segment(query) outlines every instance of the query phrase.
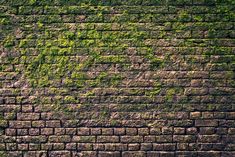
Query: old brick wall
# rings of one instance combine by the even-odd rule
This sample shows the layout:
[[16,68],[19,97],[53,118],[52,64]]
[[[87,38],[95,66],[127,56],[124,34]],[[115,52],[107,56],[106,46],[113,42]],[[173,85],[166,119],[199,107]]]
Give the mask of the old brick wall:
[[221,157],[235,157],[235,82],[234,78],[235,58],[235,0],[99,0],[0,0],[0,127],[0,156],[46,157],[68,157],[72,156],[97,157],[190,157],[194,156]]

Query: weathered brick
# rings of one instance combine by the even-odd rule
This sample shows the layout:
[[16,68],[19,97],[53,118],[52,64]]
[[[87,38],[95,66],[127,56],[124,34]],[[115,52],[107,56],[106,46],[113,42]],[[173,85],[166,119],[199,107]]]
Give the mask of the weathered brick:
[[102,128],[102,135],[113,135],[113,129],[111,128]]
[[95,142],[95,136],[73,136],[72,139],[73,142],[79,142],[90,143]]
[[29,121],[9,121],[9,127],[12,128],[30,128],[31,126],[31,122]]
[[133,151],[138,151],[140,148],[140,144],[136,143],[138,144],[128,144],[128,150]]
[[106,151],[104,152],[100,152],[98,153],[98,157],[120,157],[120,152],[110,152]]
[[152,144],[150,143],[142,143],[140,149],[140,150],[144,151],[148,151],[152,150]]
[[28,144],[18,144],[17,147],[17,149],[22,151],[23,150],[28,150]]
[[78,128],[77,131],[77,135],[89,135],[90,133],[90,129],[88,128]]
[[120,138],[120,142],[126,143],[130,143],[143,142],[143,137],[141,136],[121,136]]
[[114,135],[124,135],[125,133],[125,128],[114,128]]
[[65,144],[63,143],[54,143],[53,146],[53,150],[63,150],[65,148]]
[[63,135],[59,136],[51,135],[50,137],[49,135],[48,141],[51,142],[70,142],[71,141],[71,137],[67,135]]
[[119,142],[119,137],[117,136],[97,136],[97,142],[102,143],[107,142],[105,143],[109,142],[107,143],[112,143]]
[[215,120],[195,120],[195,126],[209,126],[207,127],[212,126],[218,126],[218,122]]
[[12,136],[16,135],[16,129],[7,129],[5,130],[6,134],[7,135]]
[[77,131],[77,129],[75,128],[68,128],[65,130],[67,135],[76,135]]
[[91,131],[91,135],[100,135],[101,133],[101,129],[99,128],[92,128]]
[[219,142],[220,136],[216,135],[199,135],[198,141],[204,143],[214,143]]
[[194,135],[173,135],[173,141],[178,142],[186,142],[191,143],[196,141],[196,136]]
[[38,114],[40,113],[18,113],[17,115],[17,119],[22,120],[38,120],[40,115]]
[[135,128],[126,128],[126,135],[132,135],[130,136],[137,135],[137,129]]
[[59,156],[64,157],[70,157],[70,154],[72,154],[68,151],[50,151],[49,154],[50,157],[55,157]]
[[28,133],[28,129],[17,129],[17,135],[21,135],[19,136],[23,135],[27,135]]
[[29,131],[29,135],[39,135],[40,133],[40,129],[38,128],[30,128]]
[[125,157],[144,157],[145,156],[145,152],[141,151],[124,151],[123,153],[122,151],[122,156]]
[[46,121],[46,127],[61,127],[61,125],[60,121],[56,120],[52,121]]
[[53,133],[53,128],[41,128],[40,134],[43,135],[52,135]]

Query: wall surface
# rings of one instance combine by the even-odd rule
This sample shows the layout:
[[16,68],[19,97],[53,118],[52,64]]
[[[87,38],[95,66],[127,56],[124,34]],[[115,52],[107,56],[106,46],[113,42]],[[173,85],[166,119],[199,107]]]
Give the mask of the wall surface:
[[99,0],[0,0],[0,157],[68,157],[72,156],[97,157],[194,157],[231,157],[235,156],[235,38],[235,0]]

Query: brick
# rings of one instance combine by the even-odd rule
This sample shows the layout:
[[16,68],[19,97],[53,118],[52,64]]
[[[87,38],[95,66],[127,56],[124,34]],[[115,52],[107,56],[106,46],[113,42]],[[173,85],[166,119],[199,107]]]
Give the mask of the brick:
[[153,135],[160,135],[161,133],[161,129],[159,128],[151,128],[150,130],[150,134]]
[[102,128],[102,135],[113,135],[113,129],[111,128]]
[[30,128],[29,131],[29,135],[39,135],[40,133],[40,129],[38,128]]
[[138,128],[138,135],[149,135],[149,129],[147,128]]
[[18,144],[17,147],[17,149],[22,151],[23,150],[28,150],[28,144]]
[[125,133],[125,128],[114,128],[114,135],[124,135]]
[[68,143],[65,145],[65,149],[70,150],[76,150],[77,148],[77,144],[75,143]]
[[9,121],[9,127],[12,128],[30,128],[31,126],[31,122],[29,121]]
[[53,133],[53,128],[41,128],[41,132],[40,130],[41,135],[52,135]]
[[75,128],[66,128],[66,134],[69,135],[76,135],[77,131],[77,129]]
[[115,147],[116,147],[115,143],[106,143],[104,144],[105,148],[105,151],[115,151],[116,150]]
[[60,156],[63,157],[61,156],[66,157],[70,157],[70,154],[72,154],[68,151],[51,151],[50,153],[49,151],[49,156],[51,157],[55,157]]
[[137,135],[137,129],[135,128],[126,128],[126,135],[133,135],[131,136],[136,135]]
[[98,157],[120,157],[120,152],[109,152],[105,151],[107,152],[100,152],[98,153]]
[[53,143],[44,143],[46,144],[41,144],[41,149],[44,150],[52,150],[53,148]]
[[29,150],[32,151],[39,150],[40,148],[40,144],[29,144]]
[[153,151],[148,151],[147,153],[147,157],[159,157],[160,156],[159,152]]
[[0,151],[2,151],[6,149],[5,146],[5,144],[0,144]]
[[63,143],[54,143],[53,146],[53,150],[63,150],[65,148],[65,144]]
[[65,133],[65,129],[63,128],[55,128],[54,131],[55,135],[64,135]]
[[32,127],[45,127],[45,122],[40,120],[38,121],[32,121]]
[[97,142],[101,143],[105,143],[103,142],[108,143],[106,142],[111,143],[119,142],[119,137],[117,136],[97,136]]
[[192,135],[173,135],[173,141],[178,142],[191,142],[191,143],[196,141],[196,136]]
[[144,157],[145,156],[145,152],[139,151],[125,151],[127,152],[122,152],[122,156],[125,157]]
[[201,116],[201,112],[191,112],[190,114],[190,118],[193,119],[199,119]]
[[216,135],[199,135],[198,141],[204,143],[214,143],[219,142],[220,136]]
[[94,143],[93,145],[93,149],[99,151],[104,151],[105,149],[105,145],[100,143]]
[[152,135],[150,136],[144,136],[144,142],[156,142],[156,137]]
[[49,135],[48,141],[51,142],[70,142],[71,141],[71,137],[67,135],[63,135],[59,136],[51,135],[50,137]]
[[140,148],[140,144],[136,143],[138,144],[128,144],[128,150],[133,151],[138,151]]
[[53,127],[53,128],[57,127],[61,127],[61,125],[60,121],[56,120],[52,121],[46,121],[46,127]]
[[156,136],[156,142],[172,142],[172,136],[170,135],[158,135],[160,136]]
[[92,128],[91,131],[91,135],[101,135],[101,129],[99,128]]
[[93,151],[83,151],[79,153],[77,152],[73,152],[73,156],[78,156],[87,157],[85,156],[93,157],[97,157],[97,152]]
[[[33,109],[32,105],[22,105],[22,112],[32,112],[33,110]],[[21,114],[21,116],[22,116],[22,115]]]
[[200,127],[200,134],[201,134],[204,135],[202,134],[208,135],[216,133],[215,132],[215,128],[213,127]]
[[29,152],[25,152],[24,156],[26,157],[37,156],[46,156],[47,154],[47,152],[43,151],[27,151]]
[[95,136],[73,136],[72,141],[75,142],[81,142],[84,143],[82,142],[87,143],[91,143],[95,142]]
[[218,122],[215,120],[195,120],[195,126],[218,126]]
[[7,135],[12,136],[16,135],[16,129],[7,129],[5,130],[6,134]]
[[28,133],[28,129],[17,129],[17,135],[21,136],[22,135],[27,135]]
[[174,128],[174,134],[185,134],[185,128]]
[[17,119],[22,120],[38,120],[40,115],[39,113],[18,113],[17,115]]
[[143,137],[141,136],[121,136],[120,139],[121,142],[126,143],[130,143],[143,142]]
[[152,144],[150,143],[141,143],[141,147],[140,150],[145,151],[151,151],[152,149]]
[[115,150],[119,151],[123,151],[128,150],[128,145],[126,144],[119,143],[115,144]]
[[78,128],[77,131],[77,135],[89,135],[90,133],[90,129],[88,128]]
[[192,135],[193,134],[197,134],[198,132],[197,128],[191,127],[186,129],[186,134]]

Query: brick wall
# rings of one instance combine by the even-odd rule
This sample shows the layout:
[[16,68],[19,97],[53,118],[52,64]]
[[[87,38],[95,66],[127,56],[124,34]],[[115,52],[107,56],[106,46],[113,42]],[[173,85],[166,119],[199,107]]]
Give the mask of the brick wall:
[[190,157],[194,156],[221,157],[230,157],[235,156],[235,82],[234,78],[235,58],[235,0],[103,0],[99,1],[89,0],[41,0],[0,0],[0,113],[0,156],[47,157],[68,157],[72,156],[97,157]]

